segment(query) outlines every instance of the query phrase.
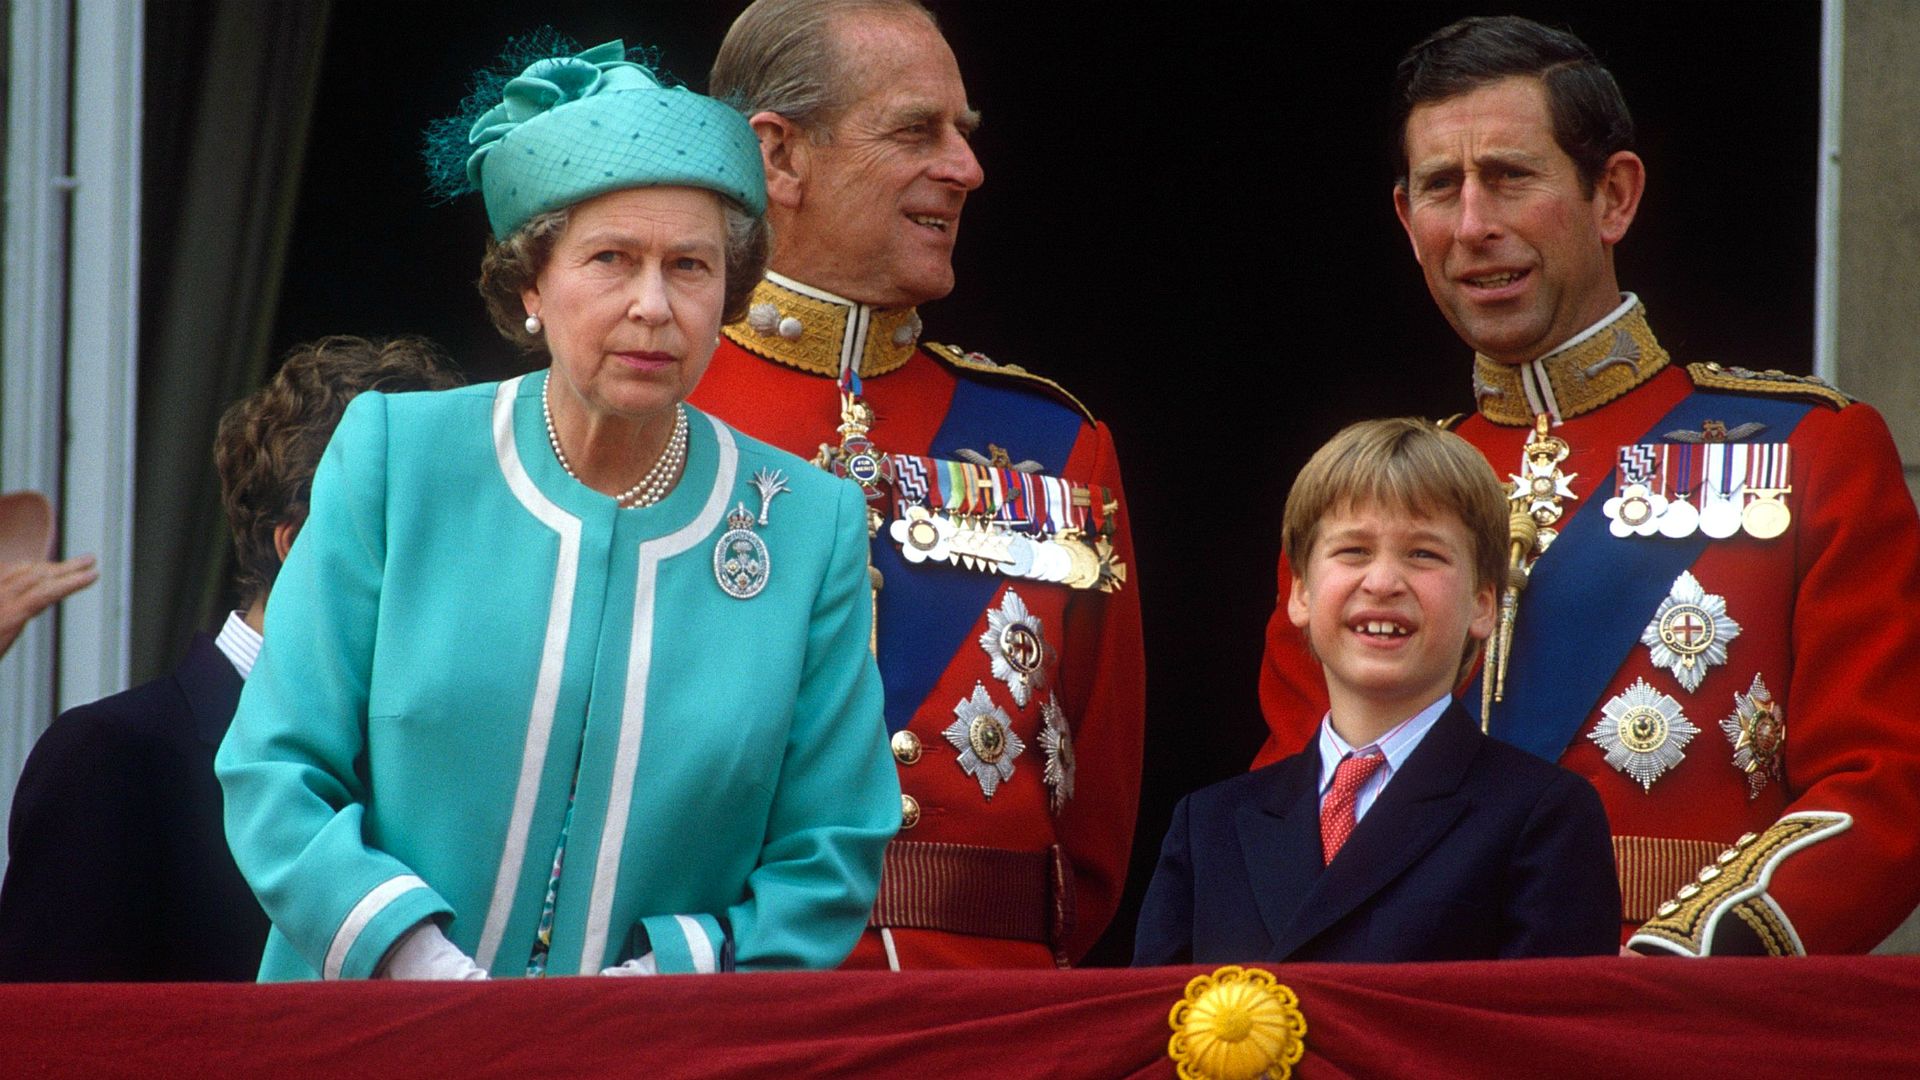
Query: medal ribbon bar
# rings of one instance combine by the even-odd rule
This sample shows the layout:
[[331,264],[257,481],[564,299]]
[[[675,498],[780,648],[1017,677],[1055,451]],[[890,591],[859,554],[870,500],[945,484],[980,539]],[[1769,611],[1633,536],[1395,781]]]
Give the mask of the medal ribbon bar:
[[[1699,531],[1714,539],[1728,539],[1742,532],[1755,539],[1772,539],[1784,532],[1791,518],[1783,497],[1791,493],[1791,446],[1784,443],[1663,443],[1620,446],[1617,459],[1621,494],[1618,507],[1606,515],[1622,524],[1613,530],[1615,536],[1660,536],[1678,540]],[[1647,523],[1642,516],[1651,508],[1654,520]]]
[[[1107,489],[1074,483],[1063,478],[976,463],[902,454],[887,455],[893,486],[895,519],[904,520],[912,513],[944,520],[951,525],[952,544],[932,556],[960,567],[1065,584],[1075,588],[1112,590],[1117,584],[1100,573],[1117,522],[1107,509],[1113,498]],[[1034,545],[1016,552],[1012,543]],[[1066,570],[1072,554],[1075,572]]]

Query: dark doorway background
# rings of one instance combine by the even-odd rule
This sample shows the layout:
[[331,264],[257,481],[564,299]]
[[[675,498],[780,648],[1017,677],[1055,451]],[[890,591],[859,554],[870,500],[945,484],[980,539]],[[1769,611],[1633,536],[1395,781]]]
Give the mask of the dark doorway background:
[[[1159,5],[1122,16],[1106,4],[935,3],[985,125],[976,141],[988,182],[967,204],[954,296],[924,309],[929,334],[1056,377],[1114,428],[1125,465],[1146,624],[1150,700],[1145,771],[1129,899],[1090,963],[1125,963],[1138,901],[1175,799],[1244,767],[1265,735],[1254,694],[1264,624],[1273,607],[1280,510],[1293,473],[1315,446],[1348,421],[1371,415],[1442,415],[1469,408],[1466,353],[1431,305],[1391,208],[1384,97],[1396,57],[1418,37],[1473,10],[1458,4]],[[1818,4],[1619,2],[1518,5],[1520,12],[1579,33],[1613,69],[1634,109],[1650,179],[1646,202],[1618,258],[1621,283],[1647,300],[1656,330],[1676,357],[1809,371],[1812,344],[1820,34]],[[424,333],[446,346],[477,380],[513,374],[521,361],[488,326],[473,285],[486,224],[477,198],[435,207],[424,192],[417,133],[459,101],[469,73],[541,19],[588,45],[618,36],[660,48],[665,68],[697,89],[737,5],[555,0],[536,6],[337,0],[275,348],[327,333]]]

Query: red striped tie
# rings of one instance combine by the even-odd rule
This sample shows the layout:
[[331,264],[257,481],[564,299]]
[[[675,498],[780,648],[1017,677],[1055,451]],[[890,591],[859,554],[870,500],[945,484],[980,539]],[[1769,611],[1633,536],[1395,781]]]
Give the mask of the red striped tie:
[[1385,761],[1384,756],[1376,752],[1357,757],[1350,755],[1338,763],[1328,796],[1321,809],[1321,833],[1324,861],[1329,864],[1351,834],[1356,824],[1355,810],[1358,791]]

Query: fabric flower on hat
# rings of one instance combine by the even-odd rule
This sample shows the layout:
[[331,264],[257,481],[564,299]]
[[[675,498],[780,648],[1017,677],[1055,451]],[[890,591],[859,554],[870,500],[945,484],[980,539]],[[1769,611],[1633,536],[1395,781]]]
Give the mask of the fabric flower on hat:
[[624,44],[616,40],[588,49],[572,57],[558,57],[536,61],[503,88],[502,101],[474,123],[467,138],[474,148],[466,163],[469,182],[475,189],[480,189],[483,162],[507,134],[528,121],[560,105],[581,100],[612,90],[662,90],[660,82],[647,68],[627,60]]
[[477,73],[474,90],[455,116],[437,122],[427,130],[425,155],[432,187],[446,199],[480,191],[495,239],[503,240],[532,218],[612,191],[658,186],[688,186],[714,191],[751,216],[764,216],[766,201],[764,172],[757,139],[744,117],[724,103],[667,82],[646,64],[631,59],[623,42],[613,41],[584,50],[549,30],[511,43],[500,67]]

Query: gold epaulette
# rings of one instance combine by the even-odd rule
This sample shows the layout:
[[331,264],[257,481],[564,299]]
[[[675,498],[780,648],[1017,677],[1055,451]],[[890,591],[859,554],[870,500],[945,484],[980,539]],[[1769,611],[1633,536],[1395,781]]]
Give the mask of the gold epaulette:
[[942,362],[971,374],[1009,378],[1040,387],[1081,414],[1091,424],[1097,422],[1090,410],[1066,389],[1052,380],[1028,371],[1017,365],[997,363],[981,353],[962,350],[955,346],[923,340],[921,347],[930,355]]
[[1440,430],[1450,432],[1455,430],[1469,414],[1464,412],[1459,412],[1446,417],[1435,422],[1435,426]]
[[1687,365],[1687,371],[1696,386],[1705,389],[1800,397],[1838,409],[1854,403],[1855,399],[1813,375],[1795,375],[1776,370],[1755,371],[1747,368],[1723,366],[1717,363],[1695,363]]
[[1766,892],[1775,869],[1791,854],[1850,828],[1852,816],[1838,812],[1805,811],[1785,815],[1760,835],[1746,834],[1699,872],[1697,881],[1682,886],[1674,898],[1660,904],[1654,919],[1644,922],[1629,941],[1629,946],[1645,946],[1696,957],[1714,954],[1716,933],[1729,916],[1745,924],[1768,956],[1804,955],[1804,947],[1788,918]]

